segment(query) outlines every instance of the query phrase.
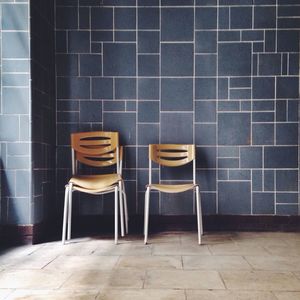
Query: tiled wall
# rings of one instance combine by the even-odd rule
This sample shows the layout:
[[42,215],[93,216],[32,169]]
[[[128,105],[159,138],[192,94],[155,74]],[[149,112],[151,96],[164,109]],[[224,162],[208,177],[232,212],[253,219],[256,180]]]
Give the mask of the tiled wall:
[[54,0],[49,0],[45,1],[31,1],[31,5],[30,9],[31,15],[31,39],[32,99],[32,172],[33,179],[32,184],[32,223],[38,223],[50,218],[55,212],[55,177],[55,155],[56,133],[56,109],[55,86],[55,55],[54,10]]
[[1,215],[0,220],[1,224],[29,224],[31,220],[31,150],[30,114],[31,110],[30,104],[31,100],[30,85],[30,55],[29,22],[29,1],[7,1],[0,2],[1,22],[0,34],[1,38],[1,55],[0,60],[1,66],[0,75],[1,79],[0,134],[0,150],[1,188],[1,203],[0,201]]
[[[121,134],[121,141],[125,147],[125,167],[124,172],[131,213],[143,213],[144,192],[147,181],[147,144],[152,143],[195,143],[197,147],[197,177],[200,187],[205,214],[262,214],[295,215],[299,213],[298,170],[299,36],[300,22],[300,4],[297,0],[56,0],[57,123],[57,201],[61,205],[63,201],[63,189],[70,172],[70,132],[82,130],[118,130]],[[191,193],[176,195],[153,193],[151,207],[152,214],[192,214],[195,208]],[[77,212],[81,214],[111,213],[113,203],[108,199],[82,196],[76,199]],[[191,179],[191,167],[184,167],[178,171],[163,169],[154,171],[154,178],[163,182],[179,182]]]

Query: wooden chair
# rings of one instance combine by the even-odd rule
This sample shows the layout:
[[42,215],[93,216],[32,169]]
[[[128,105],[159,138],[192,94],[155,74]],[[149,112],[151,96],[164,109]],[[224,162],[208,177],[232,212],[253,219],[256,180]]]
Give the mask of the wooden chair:
[[[149,183],[146,187],[145,200],[144,227],[144,243],[147,244],[148,234],[149,213],[150,191],[155,190],[160,192],[171,193],[179,193],[184,192],[190,190],[194,190],[196,194],[197,222],[198,232],[198,243],[201,244],[201,236],[203,233],[202,218],[201,203],[199,187],[196,183],[196,168],[195,145],[162,144],[150,144],[149,147]],[[160,165],[170,167],[175,167],[182,166],[191,162],[193,162],[193,182],[186,184],[176,184],[172,185],[168,184],[152,184],[152,161]]]
[[[65,243],[67,230],[67,240],[71,239],[72,200],[72,193],[75,191],[96,195],[111,193],[115,194],[114,202],[115,206],[115,242],[117,245],[118,237],[118,194],[119,196],[121,227],[121,235],[124,236],[124,205],[125,207],[125,221],[126,233],[128,233],[128,216],[127,203],[124,183],[122,179],[122,165],[123,149],[119,145],[119,136],[117,132],[108,132],[97,131],[93,132],[83,132],[71,134],[72,168],[72,176],[65,188],[64,212],[63,217],[62,242]],[[97,175],[78,175],[78,162],[93,167],[107,167],[116,165],[116,173]]]

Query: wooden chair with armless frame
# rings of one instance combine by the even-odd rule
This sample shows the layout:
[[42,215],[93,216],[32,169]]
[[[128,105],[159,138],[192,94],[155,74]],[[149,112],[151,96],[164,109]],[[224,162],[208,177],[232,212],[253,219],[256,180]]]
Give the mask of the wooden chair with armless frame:
[[[71,239],[72,204],[72,192],[77,191],[94,195],[101,195],[109,193],[114,193],[115,234],[115,242],[117,245],[118,237],[118,199],[120,206],[121,232],[121,236],[124,236],[124,207],[125,209],[125,229],[128,234],[128,217],[127,202],[124,182],[122,178],[122,168],[123,148],[119,146],[119,136],[118,132],[92,131],[94,132],[81,132],[71,134],[72,168],[72,176],[65,188],[65,194],[63,220],[62,239],[64,245],[67,236],[67,240]],[[78,163],[93,167],[107,167],[116,165],[116,173],[96,175],[78,175]]]
[[[155,190],[160,192],[171,193],[179,193],[184,192],[190,190],[194,190],[196,193],[197,226],[198,228],[198,243],[201,244],[201,235],[203,234],[202,217],[201,201],[200,196],[199,186],[196,182],[196,164],[195,145],[187,144],[189,145],[171,144],[149,144],[149,183],[146,187],[145,200],[144,227],[144,242],[146,245],[148,238],[149,210],[150,196],[150,191]],[[178,167],[193,162],[193,182],[186,184],[152,184],[152,161],[162,166],[171,167]]]

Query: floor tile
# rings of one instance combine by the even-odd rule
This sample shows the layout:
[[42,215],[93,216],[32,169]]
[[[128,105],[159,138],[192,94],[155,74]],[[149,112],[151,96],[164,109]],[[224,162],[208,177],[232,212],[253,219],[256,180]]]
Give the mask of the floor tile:
[[288,256],[245,256],[245,258],[255,270],[261,270],[282,271],[300,271],[300,257]]
[[240,245],[236,243],[231,243],[233,244],[222,244],[210,245],[208,246],[213,255],[263,255],[265,256],[269,254],[265,248],[261,246],[249,245]]
[[0,288],[6,288],[27,289],[55,289],[60,287],[67,279],[70,275],[70,273],[45,270],[7,270],[9,271],[4,271],[0,273]]
[[187,290],[186,292],[187,296],[187,300],[220,300],[218,299],[227,300],[277,300],[275,296],[270,292],[264,292],[242,291],[217,291],[211,290],[209,291],[205,290],[199,291],[201,290]]
[[5,300],[17,300],[15,299],[24,300],[64,300],[68,299],[77,300],[92,300],[96,299],[96,298],[99,293],[98,291],[92,292],[94,291],[76,291],[46,290],[16,290],[16,291],[9,295]]
[[59,256],[48,265],[47,265],[45,269],[68,270],[66,271],[75,270],[79,271],[84,270],[108,270],[113,269],[116,264],[118,260],[119,256],[107,256],[105,257],[93,255],[87,256]]
[[295,277],[292,273],[288,272],[281,272],[259,271],[221,271],[220,273],[227,288],[235,290],[245,290],[268,291],[300,291],[300,280]]
[[218,272],[212,271],[197,271],[175,270],[151,270],[147,272],[145,283],[145,288],[153,288],[188,289],[223,289],[225,288],[221,279]]
[[104,255],[102,256],[110,255],[131,256],[133,255],[138,256],[143,255],[143,256],[147,255],[151,255],[152,250],[152,246],[150,245],[144,245],[142,241],[141,240],[138,244],[134,244],[130,243],[126,244],[110,245],[99,247],[94,251],[93,255]]
[[144,256],[146,257],[140,256],[122,256],[124,257],[120,257],[120,259],[117,265],[118,268],[136,268],[147,269],[151,268],[164,269],[182,269],[182,264],[181,257],[179,256]]
[[275,295],[276,296],[278,300],[300,300],[300,292],[276,292]]
[[270,246],[266,245],[265,247],[268,252],[272,255],[281,256],[300,256],[300,248],[296,246],[285,245],[279,246]]
[[217,256],[183,256],[183,265],[184,269],[197,269],[202,270],[200,269],[213,270],[251,270],[251,267],[243,257],[239,256]]
[[176,245],[172,244],[163,244],[153,245],[153,255],[209,255],[211,254],[208,248],[208,246],[204,245],[199,245],[197,243],[193,244]]
[[97,271],[93,270],[74,273],[66,282],[62,287],[62,289],[99,289],[115,287],[130,288],[142,288],[145,277],[145,271],[134,269],[123,270],[119,269],[118,270],[106,271]]
[[0,300],[8,299],[7,298],[7,296],[11,293],[12,293],[13,290],[9,289],[0,289]]
[[185,300],[185,295],[183,290],[165,290],[167,289],[161,290],[142,289],[138,290],[112,290],[110,289],[105,291],[101,292],[97,298],[97,300],[121,300],[119,299],[126,300],[169,300]]

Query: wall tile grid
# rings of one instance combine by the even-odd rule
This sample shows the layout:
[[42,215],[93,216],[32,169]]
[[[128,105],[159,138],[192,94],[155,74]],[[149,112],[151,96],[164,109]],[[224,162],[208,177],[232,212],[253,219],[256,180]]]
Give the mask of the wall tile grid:
[[30,114],[31,110],[30,103],[31,96],[30,91],[30,66],[29,23],[29,1],[1,1],[0,6],[1,19],[0,36],[1,45],[0,66],[1,91],[0,98],[0,161],[1,183],[1,197],[0,208],[1,212],[0,219],[1,224],[26,224],[30,223],[31,217],[31,203],[30,199],[31,191],[30,181],[31,175],[31,153],[30,140],[31,136],[30,127]]
[[31,68],[32,80],[31,84],[32,90],[32,218],[32,223],[39,223],[52,217],[55,213],[55,207],[53,199],[55,199],[55,173],[56,163],[55,159],[56,129],[56,107],[55,74],[55,43],[54,20],[54,0],[48,1],[31,1],[30,13],[31,15],[31,26],[30,30],[31,40]]
[[[299,214],[298,165],[298,153],[299,55],[300,4],[298,0],[81,0],[56,0],[57,125],[57,203],[62,206],[64,185],[70,175],[70,132],[92,130],[118,130],[121,135],[121,143],[126,146],[124,172],[131,214],[143,214],[144,192],[147,181],[147,144],[152,143],[195,143],[197,147],[197,176],[200,187],[205,214],[262,214],[295,215]],[[178,196],[152,193],[151,214],[189,214],[195,213],[195,204],[191,193],[185,193]],[[81,195],[76,202],[77,213],[84,214],[112,213],[113,203],[107,199],[91,198]],[[154,179],[164,182],[184,182],[191,179],[191,165],[176,170],[154,168]]]

